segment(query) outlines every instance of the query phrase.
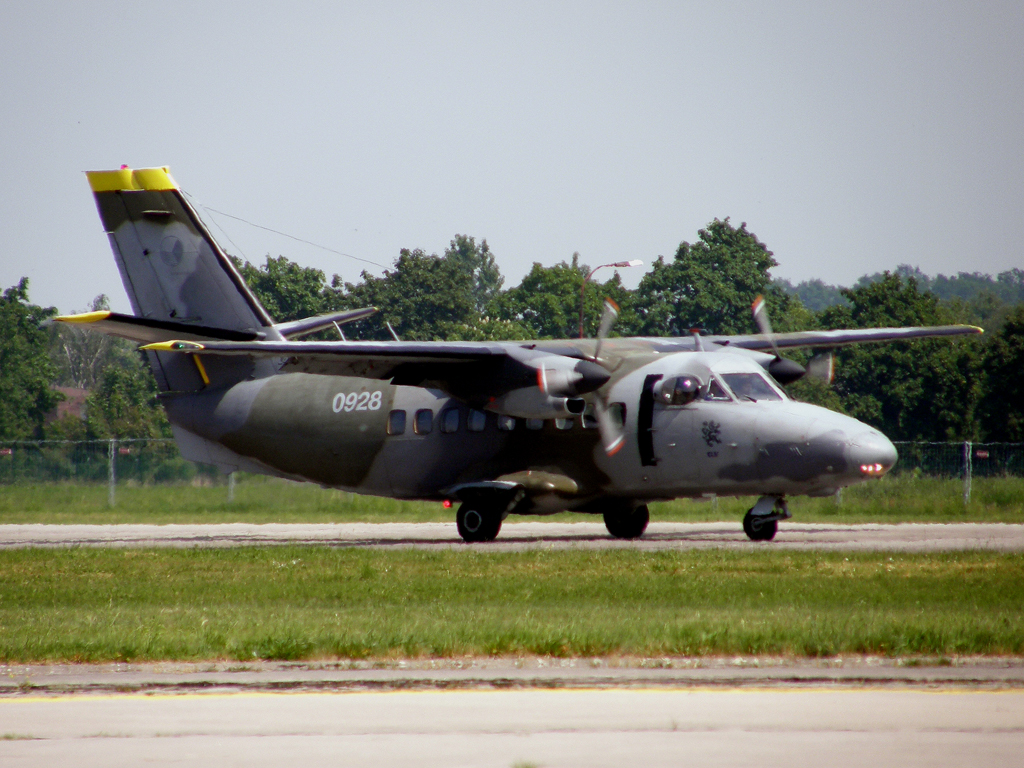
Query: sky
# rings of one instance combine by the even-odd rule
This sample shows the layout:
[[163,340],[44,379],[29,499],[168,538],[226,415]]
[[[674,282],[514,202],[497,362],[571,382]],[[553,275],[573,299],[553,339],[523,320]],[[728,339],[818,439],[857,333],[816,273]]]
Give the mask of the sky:
[[[0,7],[0,290],[28,275],[31,302],[73,312],[107,293],[115,310],[130,311],[83,172],[87,170],[168,165],[226,250],[256,263],[277,254],[355,283],[364,268],[377,275],[407,247],[441,254],[457,232],[487,240],[510,287],[536,263],[552,265],[578,253],[587,264],[671,255],[715,217],[745,223],[775,254],[775,277],[850,285],[860,276],[910,263],[929,274],[1024,269],[1019,229],[1024,216],[1024,4],[1017,2],[556,2],[162,2],[7,0]],[[626,285],[635,286],[645,269],[623,270]]]

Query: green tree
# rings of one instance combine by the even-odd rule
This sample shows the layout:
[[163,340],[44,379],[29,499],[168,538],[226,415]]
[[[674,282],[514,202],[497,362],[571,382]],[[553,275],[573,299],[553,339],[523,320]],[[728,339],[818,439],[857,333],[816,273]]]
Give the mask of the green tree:
[[771,251],[754,235],[747,231],[745,222],[737,229],[727,219],[714,221],[700,231],[697,243],[682,242],[670,263],[660,256],[642,280],[636,293],[635,308],[640,321],[640,334],[655,336],[684,336],[693,328],[702,328],[713,334],[749,333],[754,330],[750,307],[758,295],[765,296],[776,330],[787,330],[795,300],[773,282],[768,270],[777,265]]
[[[529,338],[575,338],[579,336],[580,295],[583,282],[590,270],[588,266],[579,262],[579,254],[574,252],[571,262],[563,261],[548,268],[536,262],[519,285],[503,293],[495,303],[498,316],[522,326]],[[612,333],[621,334],[628,333],[636,324],[631,292],[623,286],[617,272],[604,284],[592,279],[587,285],[584,300],[584,334],[589,337],[597,333],[604,297],[612,298],[620,307],[621,315]]]
[[477,245],[473,237],[457,234],[444,254],[445,259],[455,264],[471,276],[472,294],[477,311],[482,315],[490,303],[500,292],[504,279],[485,238]]
[[341,305],[350,308],[373,306],[380,310],[377,314],[360,322],[360,338],[391,339],[385,323],[389,321],[402,340],[440,340],[459,339],[480,319],[473,296],[473,276],[457,261],[426,254],[421,250],[402,249],[393,270],[387,270],[381,278],[362,272],[362,282],[357,285],[343,283],[336,277],[333,285]]
[[980,408],[981,422],[986,439],[993,441],[1017,442],[1024,441],[1024,304],[1018,304],[1004,324],[992,337],[986,347],[984,356],[985,394]]
[[42,437],[44,417],[64,398],[50,387],[55,374],[48,352],[48,332],[39,326],[42,322],[56,314],[55,308],[44,308],[28,303],[28,278],[22,278],[17,286],[6,289],[0,297],[0,438],[10,440]]
[[147,363],[143,362],[141,355],[136,354],[127,357],[123,364],[109,367],[104,370],[99,382],[86,401],[86,428],[88,437],[92,439],[127,438],[155,438],[171,436],[170,427],[163,409],[157,399],[158,392],[155,380]]
[[272,258],[268,254],[264,265],[257,266],[234,259],[243,278],[276,323],[301,319],[324,313],[336,308],[336,295],[327,284],[325,275],[321,270],[301,266],[283,256]]
[[[916,341],[847,347],[837,351],[835,388],[848,414],[879,428],[894,440],[958,440],[974,438],[977,430],[975,416],[981,388],[979,344],[974,340],[931,339]],[[919,291],[917,280],[886,272],[880,280],[842,291],[850,306],[835,305],[819,314],[819,320],[825,328],[849,328],[935,325],[951,320],[934,294]]]
[[[54,323],[49,328],[49,346],[50,358],[55,370],[53,384],[90,390],[96,387],[102,376],[103,371],[112,366],[130,364],[129,358],[136,357],[135,346],[129,341],[94,332],[78,324]],[[106,295],[101,294],[92,301],[89,311],[109,310],[109,301]]]

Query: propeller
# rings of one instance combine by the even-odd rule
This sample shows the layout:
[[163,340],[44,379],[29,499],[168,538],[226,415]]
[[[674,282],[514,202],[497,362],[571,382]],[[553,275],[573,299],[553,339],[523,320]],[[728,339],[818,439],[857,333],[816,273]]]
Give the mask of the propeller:
[[[607,396],[596,391],[593,401],[595,417],[597,421],[603,448],[608,456],[614,455],[625,445],[625,431],[619,411],[611,409],[607,401]],[[593,358],[593,362],[600,364],[600,354],[604,339],[610,331],[619,313],[619,308],[610,298],[606,298],[600,324]]]
[[834,377],[834,357],[831,351],[814,355],[806,367],[808,376],[811,376],[820,380],[827,384],[832,384]]
[[752,305],[753,318],[760,331],[768,340],[776,357],[767,367],[768,372],[781,384],[785,385],[805,376],[810,376],[830,384],[834,377],[834,359],[831,352],[819,353],[812,358],[806,367],[781,356],[771,325],[764,296],[758,295]]
[[781,358],[767,312],[766,302],[763,295],[758,295],[752,305],[753,318],[760,331],[767,339],[771,345],[777,360]]

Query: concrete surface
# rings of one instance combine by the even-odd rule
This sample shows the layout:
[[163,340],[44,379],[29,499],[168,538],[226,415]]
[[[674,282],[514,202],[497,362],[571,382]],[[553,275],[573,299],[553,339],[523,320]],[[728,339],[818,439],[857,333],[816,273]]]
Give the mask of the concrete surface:
[[1024,551],[1024,525],[998,523],[859,525],[781,523],[774,542],[751,543],[742,532],[740,523],[652,523],[641,541],[612,540],[601,523],[506,522],[496,542],[468,545],[459,539],[454,523],[135,525],[0,525],[0,548],[90,546],[117,547],[228,547],[246,545],[321,544],[332,546],[397,547],[426,549],[468,547],[497,551],[585,548],[589,549],[632,548],[644,550],[718,548],[752,549],[762,547],[799,550],[832,550],[943,551],[966,550]]
[[1020,765],[1024,757],[1024,691],[868,689],[688,689],[398,691],[358,693],[264,693],[0,697],[0,764],[6,766],[65,765],[86,766],[157,765],[450,766],[669,766],[692,765],[739,766],[987,766]]

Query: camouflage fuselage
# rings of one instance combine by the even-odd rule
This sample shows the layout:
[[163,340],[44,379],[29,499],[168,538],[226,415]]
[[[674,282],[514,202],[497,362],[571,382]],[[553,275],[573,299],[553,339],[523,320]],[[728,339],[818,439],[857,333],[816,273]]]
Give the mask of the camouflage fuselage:
[[[530,472],[568,479],[573,488],[533,494],[528,511],[540,513],[583,508],[599,497],[647,500],[713,495],[822,495],[870,476],[861,468],[881,462],[887,470],[895,460],[893,445],[874,429],[851,418],[818,407],[785,399],[761,401],[699,399],[684,406],[642,402],[652,382],[682,375],[696,375],[706,382],[718,372],[764,370],[747,355],[718,351],[656,354],[634,340],[608,343],[616,375],[599,394],[624,408],[627,439],[624,449],[612,456],[604,454],[596,425],[587,415],[561,420],[512,419],[477,410],[470,430],[470,406],[435,389],[393,385],[382,380],[285,372],[167,402],[173,424],[220,445],[269,472],[356,492],[401,498],[441,499],[455,486]],[[388,427],[393,412],[405,412],[403,431]]]

